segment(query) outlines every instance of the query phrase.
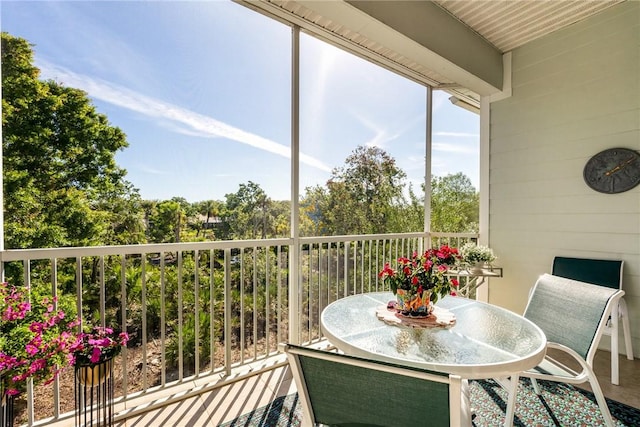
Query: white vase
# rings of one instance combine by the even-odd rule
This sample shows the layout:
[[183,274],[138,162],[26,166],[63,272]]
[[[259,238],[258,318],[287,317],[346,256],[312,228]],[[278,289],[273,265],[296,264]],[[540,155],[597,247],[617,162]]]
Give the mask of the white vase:
[[470,270],[469,268],[470,273],[475,274],[482,274],[484,269],[486,265],[484,262],[478,262],[471,266]]

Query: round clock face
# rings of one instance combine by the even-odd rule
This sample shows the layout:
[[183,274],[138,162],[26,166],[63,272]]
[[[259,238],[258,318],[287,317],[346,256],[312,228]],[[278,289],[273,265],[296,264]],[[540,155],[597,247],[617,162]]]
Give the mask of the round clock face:
[[586,164],[583,172],[584,180],[588,186],[597,191],[610,194],[623,192],[633,188],[640,183],[640,155],[635,151],[624,148],[611,148],[603,151],[593,156]]

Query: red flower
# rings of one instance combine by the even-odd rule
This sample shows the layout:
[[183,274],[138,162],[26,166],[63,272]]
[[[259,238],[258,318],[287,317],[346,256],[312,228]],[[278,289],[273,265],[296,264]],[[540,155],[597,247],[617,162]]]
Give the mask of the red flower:
[[412,295],[421,294],[426,291],[432,292],[432,301],[437,301],[438,297],[448,294],[458,285],[457,281],[448,275],[449,267],[457,264],[460,258],[458,250],[447,245],[436,248],[429,249],[420,255],[416,252],[412,253],[411,258],[403,257],[397,258],[398,271],[394,271],[387,262],[378,276],[383,279],[383,283],[388,285],[394,293],[399,289],[407,290]]

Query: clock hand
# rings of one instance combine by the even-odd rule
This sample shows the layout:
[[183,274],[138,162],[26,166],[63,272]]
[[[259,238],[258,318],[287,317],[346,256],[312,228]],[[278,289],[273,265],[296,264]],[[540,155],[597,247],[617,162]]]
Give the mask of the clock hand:
[[616,167],[606,172],[605,171],[605,176],[610,176],[616,172],[622,169],[635,160],[635,157],[630,157],[630,158],[616,166]]
[[610,176],[614,173],[621,169],[621,165],[619,165],[614,168],[610,170],[605,173],[605,176]]

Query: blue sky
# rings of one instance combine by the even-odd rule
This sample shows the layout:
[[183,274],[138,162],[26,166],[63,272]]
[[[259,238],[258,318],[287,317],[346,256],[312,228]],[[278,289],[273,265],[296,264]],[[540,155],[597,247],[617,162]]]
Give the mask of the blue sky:
[[[177,195],[192,202],[211,199],[224,200],[224,194],[237,192],[240,183],[257,182],[273,199],[290,200],[290,28],[237,4],[226,1],[181,2],[173,1],[0,1],[1,30],[25,39],[34,45],[35,65],[41,69],[41,76],[86,91],[99,112],[124,131],[130,146],[116,155],[117,163],[128,171],[127,177],[146,199],[168,199]],[[417,190],[424,177],[425,102],[426,88],[304,34],[301,38],[301,106],[300,115],[301,165],[301,193],[308,186],[325,185],[333,168],[343,166],[348,155],[359,145],[376,145],[392,155]],[[434,91],[433,175],[464,172],[478,188],[479,116],[449,104],[447,93]]]

